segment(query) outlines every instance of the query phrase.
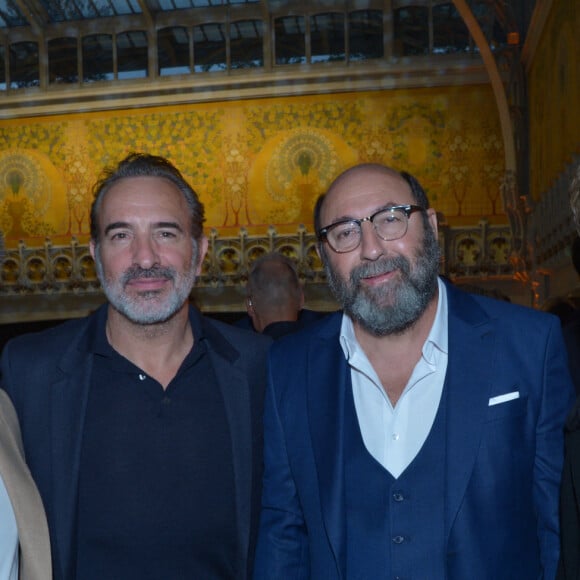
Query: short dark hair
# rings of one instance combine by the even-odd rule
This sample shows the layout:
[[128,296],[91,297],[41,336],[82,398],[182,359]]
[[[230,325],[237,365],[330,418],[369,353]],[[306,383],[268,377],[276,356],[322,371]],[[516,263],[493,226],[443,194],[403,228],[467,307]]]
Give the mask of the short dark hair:
[[425,191],[417,179],[411,174],[407,172],[403,171],[399,173],[403,178],[409,185],[411,189],[412,194],[417,204],[418,205],[425,209],[429,209],[430,205],[429,200]]
[[181,173],[170,161],[163,157],[144,153],[134,153],[129,154],[115,166],[105,168],[94,187],[94,198],[90,212],[90,235],[93,242],[98,243],[100,235],[98,214],[105,194],[118,182],[123,179],[138,177],[157,177],[165,179],[174,184],[182,194],[190,210],[192,238],[197,241],[203,234],[204,208],[197,194],[185,179]]
[[321,210],[324,201],[327,194],[322,194],[317,198],[314,210],[314,230],[317,236],[319,231],[323,227],[320,220]]
[[[362,169],[370,169],[397,174],[401,176],[406,181],[410,188],[415,202],[424,209],[428,209],[430,206],[426,192],[416,178],[408,172],[395,170],[384,165],[372,163],[367,163],[354,166],[341,173],[331,184],[328,189],[327,194],[334,186],[338,180],[355,170]],[[318,237],[318,233],[323,226],[320,221],[321,210],[327,193],[320,195],[317,200],[314,209],[314,231]],[[425,223],[429,221],[424,218]]]

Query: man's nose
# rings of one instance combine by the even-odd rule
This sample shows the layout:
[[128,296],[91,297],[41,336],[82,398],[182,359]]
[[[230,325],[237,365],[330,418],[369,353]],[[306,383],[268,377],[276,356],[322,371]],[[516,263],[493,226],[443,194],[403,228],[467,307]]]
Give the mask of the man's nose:
[[152,268],[151,267],[159,262],[158,248],[156,242],[148,235],[136,235],[133,244],[133,262],[144,269]]
[[361,239],[360,246],[361,258],[369,260],[375,260],[384,254],[384,242],[378,235],[372,222],[367,221],[362,223],[361,224]]

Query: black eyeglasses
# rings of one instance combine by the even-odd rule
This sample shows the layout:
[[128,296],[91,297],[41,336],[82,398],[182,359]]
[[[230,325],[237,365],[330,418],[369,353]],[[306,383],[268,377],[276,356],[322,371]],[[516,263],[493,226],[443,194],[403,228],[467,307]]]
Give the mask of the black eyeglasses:
[[371,222],[377,235],[385,241],[392,241],[402,238],[407,232],[409,219],[412,213],[425,210],[421,207],[416,205],[398,205],[381,209],[370,216],[359,219],[350,218],[339,221],[320,229],[317,234],[319,240],[327,242],[331,249],[338,253],[344,253],[352,251],[359,246],[362,238],[362,223],[367,221]]

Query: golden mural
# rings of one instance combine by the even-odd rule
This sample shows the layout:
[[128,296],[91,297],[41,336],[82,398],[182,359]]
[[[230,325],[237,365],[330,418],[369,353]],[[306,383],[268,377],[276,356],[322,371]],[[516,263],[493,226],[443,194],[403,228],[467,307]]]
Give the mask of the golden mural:
[[499,122],[490,86],[473,86],[391,90],[208,103],[0,121],[0,163],[1,167],[0,222],[8,248],[15,248],[20,241],[31,247],[39,247],[47,239],[56,244],[68,243],[73,236],[84,244],[89,234],[88,218],[93,186],[102,168],[115,163],[130,151],[144,151],[168,157],[194,186],[206,207],[206,230],[221,236],[237,236],[242,228],[251,235],[265,235],[271,226],[279,233],[295,233],[302,225],[311,232],[314,202],[339,172],[359,162],[379,162],[412,172],[423,183],[435,208],[443,214],[450,225],[471,225],[486,217],[492,224],[507,224],[499,189],[504,172],[503,151]]
[[312,222],[313,208],[316,198],[325,191],[332,180],[340,171],[356,162],[357,156],[338,135],[327,130],[308,128],[298,128],[280,134],[270,140],[257,158],[251,173],[250,189],[251,219],[250,223],[260,225],[275,224],[279,227],[289,225],[295,228],[295,224]]
[[568,164],[572,162],[574,155],[580,155],[580,110],[577,105],[580,101],[580,17],[580,7],[577,0],[560,0],[554,2],[529,73],[530,113],[530,188],[533,199],[538,200],[551,188]]
[[14,149],[0,154],[0,231],[4,232],[6,238],[23,239],[31,237],[48,237],[66,230],[67,203],[66,190],[58,172],[49,160],[41,152]]

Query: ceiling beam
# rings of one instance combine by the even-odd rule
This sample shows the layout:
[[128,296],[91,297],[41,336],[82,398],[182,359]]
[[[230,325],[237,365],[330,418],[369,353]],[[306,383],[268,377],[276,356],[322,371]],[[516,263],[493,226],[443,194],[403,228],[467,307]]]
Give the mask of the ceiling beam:
[[466,0],[453,0],[454,5],[464,21],[477,46],[489,76],[490,82],[496,101],[503,139],[506,169],[516,174],[517,166],[513,129],[508,100],[502,78],[490,46]]
[[40,36],[42,36],[43,29],[49,22],[48,14],[42,5],[38,0],[13,0],[15,5],[29,23],[34,33]]
[[148,4],[147,0],[138,0],[138,3],[141,9],[148,28],[152,29],[154,25],[154,19],[151,11]]

